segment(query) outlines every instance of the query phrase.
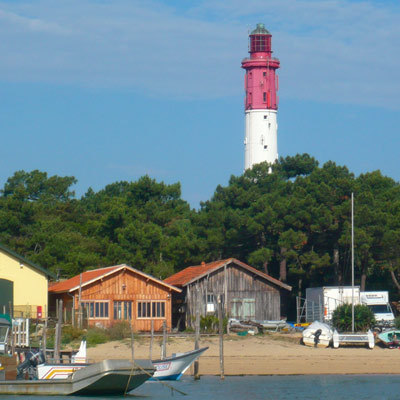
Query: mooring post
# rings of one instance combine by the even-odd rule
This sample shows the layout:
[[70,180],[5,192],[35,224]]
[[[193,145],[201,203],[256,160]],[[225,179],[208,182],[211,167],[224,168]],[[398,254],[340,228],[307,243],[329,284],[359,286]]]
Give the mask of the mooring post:
[[62,319],[62,313],[63,301],[60,299],[58,302],[58,320],[56,326],[55,338],[54,349],[54,358],[56,363],[60,363],[60,353],[61,339]]
[[223,328],[223,317],[222,306],[221,295],[218,295],[217,301],[218,303],[218,310],[219,330],[219,338],[220,368],[220,374],[222,381],[224,378],[224,359],[223,338],[223,333],[224,335]]
[[154,339],[154,320],[151,320],[151,335],[150,339],[149,356],[150,361],[152,358],[153,343]]
[[162,355],[162,359],[165,359],[166,357],[166,352],[167,334],[166,322],[164,319],[163,324],[163,334]]
[[[200,329],[200,297],[199,290],[197,287],[196,292],[196,305],[195,326],[195,350],[199,350]],[[198,358],[194,363],[194,379],[196,380],[200,379],[199,370],[199,363]]]
[[47,356],[47,329],[48,319],[46,313],[44,323],[42,330],[42,350],[46,360]]
[[131,344],[131,352],[132,364],[134,361],[134,335],[133,330],[132,319],[130,319],[130,328]]

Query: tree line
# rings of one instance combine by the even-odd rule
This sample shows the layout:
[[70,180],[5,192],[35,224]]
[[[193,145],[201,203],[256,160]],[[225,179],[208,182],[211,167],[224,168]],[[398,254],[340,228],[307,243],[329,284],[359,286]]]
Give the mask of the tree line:
[[0,242],[31,260],[63,277],[70,277],[88,269],[125,263],[158,277],[164,278],[188,266],[225,258],[235,257],[293,286],[295,294],[303,294],[306,287],[328,285],[350,285],[351,267],[351,192],[355,194],[355,254],[356,282],[363,290],[386,289],[400,293],[400,184],[376,171],[356,176],[345,167],[330,161],[320,166],[316,160],[307,154],[283,158],[273,165],[261,163],[239,176],[231,176],[228,186],[218,186],[210,200],[202,202],[198,210],[193,209],[181,196],[180,183],[166,184],[144,176],[134,182],[115,182],[96,192],[90,188],[79,200],[71,188],[77,182],[75,177],[48,176],[46,172],[35,170],[30,172],[18,171],[6,181],[0,193]]

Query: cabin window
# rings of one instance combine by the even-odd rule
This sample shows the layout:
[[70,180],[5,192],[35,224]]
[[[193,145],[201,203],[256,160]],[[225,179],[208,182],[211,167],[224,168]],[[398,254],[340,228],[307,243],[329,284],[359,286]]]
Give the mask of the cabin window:
[[266,102],[267,98],[267,93],[265,92],[263,92],[263,102]]
[[123,320],[121,319],[127,320],[131,320],[132,316],[132,302],[130,301],[114,301],[114,319],[119,320]]
[[137,318],[165,318],[165,301],[140,301],[137,303],[138,307]]
[[109,318],[109,302],[107,301],[91,301],[89,302],[85,301],[81,303],[84,308],[88,318],[90,319]]
[[214,294],[210,293],[208,293],[207,296],[207,312],[211,312],[209,313],[215,312],[215,301]]

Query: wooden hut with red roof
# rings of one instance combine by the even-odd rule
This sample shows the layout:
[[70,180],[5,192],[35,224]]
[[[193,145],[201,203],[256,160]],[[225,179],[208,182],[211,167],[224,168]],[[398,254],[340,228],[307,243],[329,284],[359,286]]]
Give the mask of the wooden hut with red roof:
[[292,287],[236,259],[230,258],[200,265],[188,267],[164,280],[167,283],[183,289],[183,293],[174,295],[173,314],[173,325],[182,330],[183,326],[180,321],[185,320],[187,326],[193,327],[197,303],[200,308],[200,315],[217,314],[217,295],[221,298],[225,315],[242,320],[276,320],[281,318],[281,297],[284,292],[291,291]]
[[93,325],[107,327],[118,321],[126,320],[131,321],[135,331],[150,331],[152,319],[154,323],[154,330],[160,331],[165,320],[169,331],[171,327],[171,303],[172,293],[178,293],[182,290],[125,264],[124,264],[109,267],[86,271],[67,280],[55,283],[49,287],[49,301],[54,310],[57,299],[63,299],[63,308],[67,310],[73,310],[72,314],[78,314],[80,303],[86,312],[89,327]]

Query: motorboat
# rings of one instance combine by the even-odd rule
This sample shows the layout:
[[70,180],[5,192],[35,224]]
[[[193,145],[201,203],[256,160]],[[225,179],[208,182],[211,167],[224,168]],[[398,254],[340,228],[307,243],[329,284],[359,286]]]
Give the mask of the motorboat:
[[128,360],[104,360],[104,361],[84,366],[71,373],[67,378],[48,379],[30,379],[0,380],[0,394],[15,395],[100,395],[123,395],[139,386],[153,376],[155,369],[150,360],[136,360],[132,362]]
[[[187,370],[197,358],[209,348],[205,347],[199,349],[187,352],[174,354],[170,357],[151,361],[155,369],[154,373],[151,380],[179,380],[180,378]],[[71,363],[55,363],[45,362],[38,364],[36,368],[38,379],[65,379],[78,370],[88,366],[86,354],[86,341],[82,341],[78,352],[72,358]]]
[[155,368],[155,372],[153,376],[150,380],[179,380],[182,375],[183,375],[196,359],[200,357],[209,347],[205,347],[203,348],[183,353],[178,353],[174,354],[170,357],[163,359],[157,360],[153,360],[152,362]]

